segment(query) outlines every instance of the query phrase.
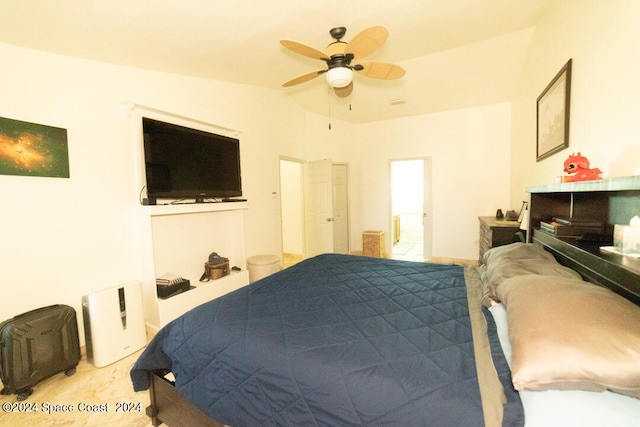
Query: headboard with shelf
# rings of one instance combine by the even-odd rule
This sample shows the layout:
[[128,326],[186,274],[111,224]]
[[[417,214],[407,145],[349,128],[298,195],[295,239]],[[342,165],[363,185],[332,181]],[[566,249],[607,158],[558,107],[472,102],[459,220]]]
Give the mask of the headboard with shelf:
[[602,220],[605,224],[605,232],[612,234],[614,224],[627,224],[634,215],[640,215],[640,176],[611,179],[530,187],[526,190],[529,194],[529,219],[530,227],[538,228],[541,220],[548,220],[554,217],[584,218]]
[[560,263],[576,270],[587,280],[609,288],[640,305],[640,259],[602,251],[599,247],[602,243],[584,243],[571,238],[559,238],[539,230],[540,222],[555,217],[586,218],[604,221],[606,237],[612,238],[614,224],[627,224],[634,215],[640,215],[640,176],[532,187],[528,187],[529,199],[530,228],[528,231],[529,241],[542,245],[556,257]]
[[595,244],[579,244],[567,238],[561,239],[539,230],[533,230],[533,243],[541,245],[555,256],[559,263],[575,270],[586,280],[608,288],[639,305],[640,305],[640,260],[611,253],[602,253]]

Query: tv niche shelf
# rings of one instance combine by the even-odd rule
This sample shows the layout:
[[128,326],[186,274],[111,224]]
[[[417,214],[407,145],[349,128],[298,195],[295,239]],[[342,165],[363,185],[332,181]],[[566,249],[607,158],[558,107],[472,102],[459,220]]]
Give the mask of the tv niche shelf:
[[[141,207],[143,258],[143,297],[147,322],[151,329],[158,329],[196,306],[225,294],[248,284],[249,278],[246,268],[244,229],[244,212],[248,207],[248,202],[231,202],[155,205]],[[177,274],[190,281],[192,289],[166,299],[157,298],[155,278],[165,273]],[[204,264],[211,252],[216,252],[221,256],[229,258],[230,267],[235,266],[239,267],[241,271],[231,271],[229,275],[206,282],[199,281],[204,269]]]
[[[529,203],[530,227],[528,231],[529,241],[542,245],[557,256],[562,252],[567,255],[560,262],[579,271],[588,280],[598,282],[607,281],[611,288],[640,304],[640,259],[601,250],[600,246],[611,246],[613,241],[613,229],[615,224],[628,224],[632,217],[640,214],[640,176],[626,177],[591,181],[528,187]],[[558,237],[540,230],[540,221],[549,221],[554,217],[581,218],[601,220],[604,224],[604,234],[608,241],[604,242],[588,242],[580,241],[576,238]]]

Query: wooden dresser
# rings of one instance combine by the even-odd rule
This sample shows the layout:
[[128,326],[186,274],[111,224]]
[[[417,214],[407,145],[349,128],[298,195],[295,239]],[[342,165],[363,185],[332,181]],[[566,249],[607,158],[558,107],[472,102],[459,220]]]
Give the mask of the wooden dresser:
[[484,253],[491,248],[512,243],[515,235],[519,230],[519,223],[515,221],[498,220],[493,216],[481,216],[479,219],[480,226],[479,247],[479,263],[482,264]]

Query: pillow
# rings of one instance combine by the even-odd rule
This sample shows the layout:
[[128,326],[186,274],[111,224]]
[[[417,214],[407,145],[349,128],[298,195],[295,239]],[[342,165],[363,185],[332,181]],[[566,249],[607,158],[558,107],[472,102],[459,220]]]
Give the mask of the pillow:
[[514,277],[504,281],[498,289],[498,293],[506,309],[509,334],[512,350],[512,379],[515,389],[545,390],[550,389],[600,391],[607,389],[640,399],[640,307],[607,289],[587,282],[573,279],[534,275]]
[[514,276],[534,274],[570,278],[581,279],[580,275],[572,269],[560,265],[551,254],[541,247],[530,243],[515,243],[497,247],[491,249],[485,253],[483,258],[487,267],[486,276],[487,284],[490,288],[490,297],[500,303],[500,299],[496,290],[504,280]]
[[477,267],[478,275],[481,283],[482,295],[481,304],[488,308],[497,302],[492,298],[490,293],[491,289],[487,277],[487,267],[485,263]]
[[530,243],[515,242],[510,244],[494,247],[485,252],[483,256],[483,260],[485,263],[489,263],[493,260],[503,257],[530,259],[541,259],[554,260],[553,255],[540,246]]

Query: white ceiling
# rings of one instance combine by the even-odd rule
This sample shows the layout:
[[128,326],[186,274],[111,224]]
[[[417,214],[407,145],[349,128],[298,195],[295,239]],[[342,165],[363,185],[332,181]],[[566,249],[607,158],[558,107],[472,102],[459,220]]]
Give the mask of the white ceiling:
[[[97,61],[277,89],[290,96],[304,108],[317,113],[331,116],[357,123],[506,101],[510,99],[512,86],[519,73],[538,18],[554,0],[195,0],[0,0],[0,42]],[[332,41],[328,32],[332,27],[345,26],[348,31],[343,41],[348,41],[360,31],[372,25],[385,25],[391,34],[385,45],[367,59],[395,63],[406,69],[406,77],[396,81],[381,81],[355,75],[353,95],[341,100],[331,94],[323,76],[293,88],[281,88],[281,84],[299,75],[325,68],[324,62],[297,55],[281,46],[278,40],[291,39],[321,50]],[[391,105],[391,100],[406,100],[398,105]]]

